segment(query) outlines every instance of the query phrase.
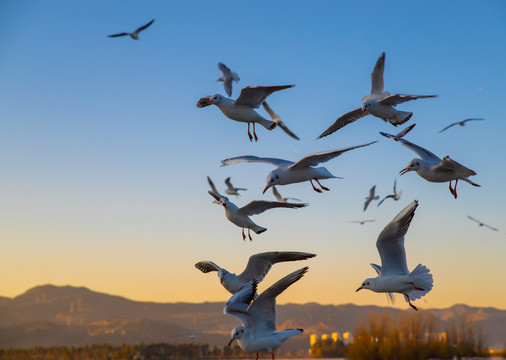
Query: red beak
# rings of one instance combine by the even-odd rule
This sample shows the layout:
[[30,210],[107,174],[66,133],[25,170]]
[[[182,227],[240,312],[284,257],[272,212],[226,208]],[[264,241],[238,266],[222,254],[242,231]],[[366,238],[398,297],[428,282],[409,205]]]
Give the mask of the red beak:
[[355,291],[357,292],[362,289],[364,288],[360,287]]
[[367,111],[368,110],[364,109],[362,111],[362,116],[365,116]]
[[265,193],[270,187],[270,185],[267,185],[263,191],[263,194],[265,194]]
[[231,347],[230,346],[235,339],[230,339],[228,343],[227,347]]
[[406,173],[410,171],[410,169],[408,168],[406,168],[400,171],[400,175],[404,175]]

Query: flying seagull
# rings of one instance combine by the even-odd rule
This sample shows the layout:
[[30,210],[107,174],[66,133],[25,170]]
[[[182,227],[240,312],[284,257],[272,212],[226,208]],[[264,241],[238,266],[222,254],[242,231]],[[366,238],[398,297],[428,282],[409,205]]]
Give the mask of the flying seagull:
[[361,285],[356,291],[363,289],[368,289],[380,293],[380,292],[387,293],[389,298],[393,302],[395,299],[393,293],[398,293],[403,294],[406,300],[415,311],[419,309],[410,302],[425,296],[432,289],[433,285],[433,279],[432,275],[427,267],[420,264],[411,272],[408,270],[404,243],[405,237],[419,202],[415,200],[405,208],[383,229],[378,238],[376,244],[381,260],[381,266],[371,263],[371,266],[377,271],[378,276],[374,278],[369,278],[363,281]]
[[[214,104],[220,109],[225,116],[235,121],[248,123],[248,135],[251,142],[254,136],[255,141],[259,141],[255,131],[255,122],[270,130],[274,129],[276,125],[275,121],[268,120],[257,113],[254,109],[260,107],[266,98],[274,92],[293,87],[295,85],[284,85],[282,86],[249,86],[242,89],[240,95],[235,101],[218,94],[211,96],[202,97],[197,103],[197,108],[202,108]],[[250,132],[250,124],[253,124],[253,137]]]
[[284,123],[281,119],[270,107],[265,100],[262,104],[264,108],[269,114],[271,118],[276,124],[278,126],[287,134],[291,137],[297,140],[300,140],[299,137],[294,134]]
[[272,186],[272,192],[278,202],[288,202],[288,200],[301,201],[303,201],[302,200],[295,198],[291,198],[287,197],[287,198],[282,197],[282,196],[278,191],[275,186]]
[[281,346],[289,338],[303,333],[303,329],[288,329],[277,332],[276,305],[276,297],[298,280],[307,272],[308,267],[305,267],[289,274],[277,282],[255,298],[257,285],[256,281],[251,281],[229,299],[224,308],[224,313],[235,317],[241,321],[243,325],[237,326],[231,331],[231,338],[228,344],[229,347],[234,340],[238,340],[239,345],[241,349],[249,353],[256,353],[256,360],[262,350],[271,352],[272,360],[275,358],[274,351]]
[[139,33],[149,27],[155,20],[154,18],[153,20],[152,20],[146,24],[138,28],[133,32],[132,33],[124,32],[116,34],[110,35],[107,36],[109,37],[119,37],[129,35],[132,39],[137,40],[139,39]]
[[252,255],[249,259],[245,269],[241,274],[237,275],[232,273],[210,261],[201,261],[195,264],[195,267],[204,273],[216,271],[222,285],[226,290],[233,294],[237,292],[247,284],[248,282],[253,280],[257,283],[261,282],[275,263],[303,260],[315,257],[316,254],[300,252],[280,251],[268,252]]
[[349,223],[357,223],[361,225],[363,225],[368,222],[373,222],[376,220],[364,220],[362,221],[349,221]]
[[[229,177],[225,179],[225,184],[227,185],[227,189],[225,191],[226,194],[229,195],[233,195],[237,197],[240,196],[239,191],[245,191],[248,189],[242,188],[237,188],[233,186],[230,179],[232,179]],[[216,190],[215,192],[217,193]]]
[[[267,175],[267,185],[263,191],[264,194],[268,188],[277,185],[284,185],[301,182],[309,181],[315,191],[320,193],[324,190],[329,191],[329,189],[320,184],[319,179],[337,178],[324,167],[314,167],[319,164],[330,160],[350,150],[370,145],[376,142],[376,141],[365,144],[336,150],[325,151],[311,154],[306,156],[294,163],[290,161],[276,158],[262,158],[255,156],[241,156],[222,160],[222,166],[226,166],[243,162],[249,162],[266,163],[274,166],[277,168]],[[313,183],[314,179],[322,189],[317,189]]]
[[397,201],[401,198],[402,192],[402,190],[399,192],[396,191],[396,178],[394,181],[393,192],[393,194],[388,195],[383,198],[378,204],[377,206],[379,207],[387,198],[391,198]]
[[252,221],[248,216],[259,214],[267,210],[275,208],[301,208],[307,206],[307,204],[298,204],[263,201],[253,201],[241,208],[230,202],[228,198],[212,191],[208,191],[208,193],[223,205],[225,209],[225,214],[228,220],[237,226],[242,228],[242,236],[244,241],[246,238],[244,231],[245,227],[248,229],[248,237],[251,242],[252,240],[249,230],[253,230],[256,234],[260,234],[266,231],[267,229],[259,226]]
[[[481,187],[467,178],[476,174],[474,171],[466,167],[451,159],[447,156],[441,159],[431,152],[407,140],[386,133],[380,132],[381,135],[390,138],[403,145],[417,154],[421,159],[416,158],[410,161],[410,162],[406,168],[400,171],[401,176],[402,175],[410,171],[416,171],[421,177],[430,182],[445,182],[449,181],[449,189],[454,198],[457,199],[457,193],[456,188],[459,179],[469,183],[474,186]],[[455,179],[455,185],[452,189],[451,182]]]
[[363,101],[376,100],[386,97],[390,95],[390,93],[384,90],[384,81],[383,77],[385,62],[385,52],[383,52],[378,59],[373,70],[371,74],[371,91],[370,95],[364,96],[362,99]]
[[371,201],[380,199],[378,195],[375,195],[375,186],[377,185],[375,185],[370,189],[369,194],[369,196],[365,198],[365,202],[364,204],[363,211],[365,212]]
[[486,120],[483,118],[469,118],[467,119],[453,123],[449,125],[438,132],[440,133],[456,125],[465,126],[465,123],[471,121],[479,121]]
[[226,92],[228,96],[232,96],[232,83],[233,81],[238,82],[240,79],[237,73],[230,70],[227,66],[222,63],[218,63],[218,67],[219,69],[223,74],[224,75],[217,80],[218,81],[222,81]]
[[487,227],[491,229],[491,230],[498,231],[498,229],[490,226],[472,217],[468,215],[467,217],[472,220],[478,223],[479,225],[479,227]]

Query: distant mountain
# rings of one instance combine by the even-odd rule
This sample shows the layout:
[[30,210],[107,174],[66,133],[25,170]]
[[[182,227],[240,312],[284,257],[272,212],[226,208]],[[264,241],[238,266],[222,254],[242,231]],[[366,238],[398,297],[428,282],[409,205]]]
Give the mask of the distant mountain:
[[[14,298],[0,298],[0,348],[42,346],[76,346],[95,343],[130,344],[162,342],[193,342],[207,343],[221,347],[226,345],[232,328],[238,325],[238,320],[222,314],[224,303],[169,303],[137,302],[121,297],[95,292],[83,287],[43,285],[33,288]],[[393,316],[412,309],[402,310],[374,306],[340,305],[322,305],[315,303],[289,304],[278,306],[278,323],[280,329],[300,327],[305,329],[304,335],[289,340],[284,347],[285,352],[309,347],[309,334],[314,333],[354,331],[361,322],[366,320],[371,312],[378,313],[387,312]],[[446,309],[430,309],[439,320],[442,332],[450,322],[473,322],[486,336],[490,347],[503,348],[506,337],[506,311],[493,308],[479,308],[462,305],[456,305]]]

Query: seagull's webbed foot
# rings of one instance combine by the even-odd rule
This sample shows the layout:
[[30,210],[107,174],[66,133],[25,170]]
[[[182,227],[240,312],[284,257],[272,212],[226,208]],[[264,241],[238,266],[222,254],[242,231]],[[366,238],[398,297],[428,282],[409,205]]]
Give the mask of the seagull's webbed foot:
[[242,236],[244,242],[246,238],[244,231],[244,227],[242,230]]
[[415,310],[418,311],[418,309],[415,305],[414,306],[411,302],[408,295],[404,294],[404,295],[406,298],[410,306],[411,307]]
[[251,242],[252,240],[252,238],[250,234],[250,230],[248,227],[248,237]]
[[259,353],[256,353],[256,357],[255,360],[258,360],[259,356]]
[[326,191],[330,191],[330,189],[322,185],[317,178],[314,179],[322,189]]
[[256,143],[258,140],[258,136],[257,138],[255,127],[255,123],[253,123],[253,133],[255,141]]
[[425,289],[421,288],[420,288],[416,286],[415,285],[412,281],[411,284],[416,290],[425,291]]
[[248,136],[251,143],[253,139],[253,137],[250,132],[250,123],[248,123]]
[[321,192],[323,191],[315,187],[312,181],[313,180],[309,180],[314,190],[315,191],[319,193],[323,193]]

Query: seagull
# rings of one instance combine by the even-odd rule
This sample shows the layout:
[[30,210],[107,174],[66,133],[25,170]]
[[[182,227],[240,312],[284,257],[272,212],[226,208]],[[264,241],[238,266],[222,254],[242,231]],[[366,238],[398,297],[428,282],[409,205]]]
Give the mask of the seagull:
[[382,119],[385,121],[389,121],[392,125],[397,126],[407,122],[412,117],[413,113],[411,112],[399,111],[393,107],[397,105],[409,101],[424,98],[434,98],[438,95],[411,95],[395,94],[376,100],[369,100],[363,103],[362,106],[347,113],[338,118],[333,124],[318,137],[318,139],[322,138],[331,134],[345,126],[369,114]]
[[370,189],[369,194],[369,196],[365,198],[366,200],[364,204],[364,206],[363,211],[365,212],[367,208],[371,201],[380,199],[378,195],[375,195],[375,186],[377,185],[375,185]]
[[418,310],[411,302],[424,296],[433,288],[433,279],[432,275],[427,267],[420,264],[410,273],[408,269],[406,259],[406,254],[404,244],[404,239],[418,204],[418,200],[415,200],[401,211],[383,230],[380,234],[377,240],[376,245],[380,255],[382,265],[370,264],[377,271],[378,277],[365,279],[357,291],[363,289],[367,289],[377,292],[383,292],[388,294],[389,299],[393,302],[394,298],[393,292],[403,294],[406,300],[413,309]]
[[[370,145],[376,142],[376,141],[365,144],[341,149],[320,152],[307,155],[295,163],[287,160],[272,158],[262,158],[255,156],[241,156],[222,160],[222,166],[226,166],[243,162],[255,162],[266,163],[274,166],[277,168],[267,175],[267,185],[263,191],[265,193],[267,189],[275,185],[284,185],[301,182],[309,181],[315,191],[321,193],[322,189],[328,191],[331,190],[320,184],[319,179],[337,178],[324,167],[314,167],[319,164],[330,160],[350,150]],[[317,189],[313,183],[313,179],[317,182],[321,189]]]
[[363,225],[368,222],[373,222],[376,220],[364,220],[362,221],[349,221],[349,223],[357,223],[361,225]]
[[450,128],[451,127],[456,125],[465,126],[465,123],[471,121],[479,121],[486,120],[483,118],[470,118],[457,122],[453,123],[439,131],[439,133],[440,133]]
[[228,200],[228,198],[212,191],[207,192],[223,205],[225,209],[225,215],[229,221],[242,228],[242,236],[244,241],[246,238],[244,231],[246,227],[248,230],[248,237],[251,242],[252,240],[249,230],[253,230],[256,234],[260,234],[266,231],[267,229],[259,226],[252,221],[248,216],[259,214],[267,210],[275,208],[301,208],[307,206],[307,204],[301,204],[285,203],[265,201],[253,201],[244,207],[240,208]]
[[278,191],[275,186],[272,186],[272,190],[273,194],[276,198],[278,202],[288,202],[288,200],[301,201],[303,201],[302,200],[295,198],[286,198],[282,197],[280,193]]
[[394,181],[393,192],[395,193],[386,196],[379,202],[377,206],[379,207],[383,202],[384,201],[388,198],[392,198],[396,201],[398,201],[401,197],[402,193],[402,189],[401,191],[397,193],[396,188],[396,178]]
[[[215,186],[213,182],[210,178],[211,177],[207,176],[207,179],[212,191],[216,193],[218,193],[218,191]],[[213,203],[218,204],[220,204],[220,202],[216,200],[213,200]]]
[[204,273],[208,273],[214,271],[218,272],[218,276],[223,287],[228,291],[233,294],[237,293],[242,288],[250,281],[254,280],[257,284],[261,282],[274,264],[282,262],[304,260],[315,257],[316,254],[300,252],[275,251],[277,252],[268,252],[255,254],[250,257],[246,267],[242,273],[238,275],[229,272],[225,269],[220,267],[213,262],[209,261],[201,261],[195,264],[195,267]]
[[146,24],[138,28],[133,32],[132,33],[124,32],[116,34],[110,35],[107,36],[110,37],[119,37],[129,35],[132,39],[137,40],[139,39],[139,33],[143,30],[149,27],[155,20],[154,18],[153,20],[152,20]]
[[276,297],[291,285],[300,279],[307,271],[309,267],[304,267],[284,277],[255,298],[257,284],[254,280],[249,282],[238,292],[231,297],[227,302],[224,308],[224,313],[235,317],[241,321],[243,325],[237,326],[231,331],[231,338],[228,344],[229,347],[234,340],[238,340],[239,345],[243,351],[250,353],[256,353],[256,360],[258,360],[259,352],[263,351],[267,351],[271,352],[272,360],[275,358],[274,351],[281,346],[289,338],[303,333],[303,329],[288,329],[277,332],[276,317]]
[[[245,191],[248,189],[242,188],[237,188],[233,186],[230,180],[231,178],[229,177],[225,179],[225,184],[227,185],[227,189],[225,191],[226,194],[229,195],[235,195],[236,197],[240,196],[239,192],[237,191]],[[212,190],[216,193],[218,193],[219,192]]]
[[276,124],[278,126],[287,134],[291,137],[297,140],[300,140],[298,136],[297,136],[289,129],[288,128],[281,119],[270,107],[265,100],[262,104],[264,108],[269,114],[271,118]]
[[[467,182],[474,186],[481,187],[467,178],[476,174],[474,171],[462,165],[446,156],[442,160],[434,154],[423,148],[402,138],[382,132],[379,133],[382,135],[392,139],[400,143],[417,154],[421,159],[416,158],[411,161],[406,168],[400,171],[401,176],[402,175],[410,171],[415,171],[424,179],[431,182],[445,182],[449,181],[449,189],[454,198],[457,199],[457,193],[456,188],[459,179]],[[455,179],[455,185],[452,189],[451,182]]]
[[383,77],[385,62],[385,52],[383,52],[378,59],[373,70],[371,74],[371,84],[372,82],[371,90],[371,94],[363,97],[362,99],[363,101],[376,100],[386,97],[390,95],[390,93],[384,90],[384,82]]
[[227,66],[222,63],[218,63],[218,67],[219,69],[223,74],[224,75],[217,80],[217,81],[221,81],[224,83],[224,87],[226,92],[228,96],[232,96],[232,83],[233,81],[238,82],[240,79],[237,73],[230,70]]
[[[244,122],[248,123],[248,135],[251,142],[254,136],[255,141],[259,141],[255,131],[255,123],[258,123],[269,130],[275,129],[276,122],[268,120],[258,114],[254,109],[260,107],[266,98],[274,92],[293,87],[294,85],[284,85],[282,86],[249,86],[242,89],[240,95],[235,101],[218,94],[211,96],[202,97],[197,103],[197,108],[202,108],[214,104],[221,110],[224,115],[233,120],[240,122]],[[253,123],[253,137],[250,132],[250,124]]]
[[476,219],[475,219],[472,217],[468,215],[467,217],[472,220],[478,223],[480,228],[484,226],[489,228],[495,231],[498,231],[498,229],[490,226]]

